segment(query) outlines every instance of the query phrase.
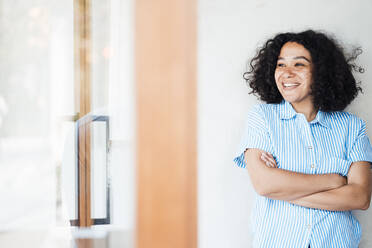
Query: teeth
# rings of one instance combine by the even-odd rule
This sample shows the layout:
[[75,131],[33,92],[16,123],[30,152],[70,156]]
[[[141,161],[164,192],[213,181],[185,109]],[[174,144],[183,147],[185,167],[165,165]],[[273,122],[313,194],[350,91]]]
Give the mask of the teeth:
[[284,85],[283,83],[284,87],[287,87],[296,86],[299,84],[291,83],[284,83]]

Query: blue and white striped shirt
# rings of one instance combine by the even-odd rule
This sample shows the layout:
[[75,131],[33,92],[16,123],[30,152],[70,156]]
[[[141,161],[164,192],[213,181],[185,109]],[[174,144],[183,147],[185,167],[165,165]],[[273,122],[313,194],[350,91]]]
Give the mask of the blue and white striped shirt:
[[[326,112],[318,111],[316,118],[309,123],[303,114],[297,113],[289,102],[283,100],[281,104],[265,104],[255,105],[249,113],[241,144],[237,156],[234,160],[239,167],[245,168],[244,151],[248,148],[257,148],[271,153],[274,157],[279,168],[296,172],[311,174],[337,173],[346,176],[353,161],[367,161],[372,162],[372,147],[366,134],[366,127],[364,121],[352,114],[345,112]],[[332,211],[308,208],[292,204],[285,201],[270,199],[256,194],[256,203],[253,209],[252,216],[253,247],[265,248],[269,247],[282,248],[307,248],[310,244],[312,248],[357,248],[361,237],[361,226],[351,211]]]

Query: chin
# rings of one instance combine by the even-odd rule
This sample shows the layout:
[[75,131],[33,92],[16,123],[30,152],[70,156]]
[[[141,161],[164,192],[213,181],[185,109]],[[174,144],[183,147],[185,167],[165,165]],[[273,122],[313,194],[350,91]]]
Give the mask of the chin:
[[293,97],[283,97],[283,99],[290,103],[293,103],[297,101],[297,99]]
[[287,102],[294,103],[303,101],[305,99],[302,95],[298,94],[284,95],[282,94],[283,99],[287,101]]

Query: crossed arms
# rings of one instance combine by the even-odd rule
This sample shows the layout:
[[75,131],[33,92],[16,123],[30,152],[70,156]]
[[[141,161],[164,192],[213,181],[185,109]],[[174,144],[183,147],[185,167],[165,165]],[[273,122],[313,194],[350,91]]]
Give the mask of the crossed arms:
[[[268,198],[287,201],[294,204],[306,207],[326,210],[337,211],[355,210],[356,209],[365,210],[369,208],[371,197],[372,178],[369,163],[365,161],[360,161],[352,163],[348,172],[347,179],[337,174],[306,174],[289,171],[277,168],[274,160],[267,155],[260,157],[264,151],[257,149],[247,149],[244,156],[248,171],[254,188],[257,193]],[[268,165],[270,161],[271,166]]]

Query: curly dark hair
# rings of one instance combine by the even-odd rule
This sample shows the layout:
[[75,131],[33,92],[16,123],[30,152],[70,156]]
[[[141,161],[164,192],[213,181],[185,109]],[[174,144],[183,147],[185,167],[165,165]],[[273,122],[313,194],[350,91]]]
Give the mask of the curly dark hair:
[[313,82],[311,87],[312,91],[314,107],[325,112],[340,111],[344,110],[349,103],[358,95],[358,92],[363,90],[359,86],[360,82],[356,82],[354,77],[352,71],[363,73],[364,69],[356,65],[354,61],[362,52],[361,48],[354,48],[350,56],[346,57],[343,49],[336,40],[321,32],[310,30],[298,33],[281,33],[266,42],[263,47],[259,49],[256,55],[250,62],[250,70],[244,73],[243,77],[248,83],[252,90],[250,94],[258,95],[259,99],[267,103],[280,103],[283,99],[276,85],[274,75],[277,64],[277,60],[283,45],[288,42],[295,42],[305,47],[311,54],[313,66],[312,75]]

